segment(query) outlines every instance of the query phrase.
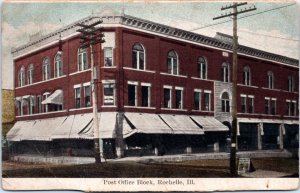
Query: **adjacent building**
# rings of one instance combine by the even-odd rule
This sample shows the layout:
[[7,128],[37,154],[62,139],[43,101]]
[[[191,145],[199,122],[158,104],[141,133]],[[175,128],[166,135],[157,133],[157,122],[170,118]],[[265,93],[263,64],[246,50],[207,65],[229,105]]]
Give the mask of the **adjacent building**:
[[[205,152],[212,151],[226,151],[231,128],[232,76],[232,37],[218,32],[213,38],[127,15],[107,11],[92,15],[47,35],[34,39],[27,44],[13,49],[15,79],[16,123],[9,133],[8,138],[12,145],[12,155],[35,153],[56,156],[62,155],[85,156],[93,156],[93,123],[91,91],[91,56],[90,49],[81,49],[77,23],[90,24],[102,19],[103,32],[105,36],[105,43],[94,46],[94,62],[98,69],[97,93],[100,140],[102,154],[107,157],[118,157],[138,155]],[[298,124],[299,60],[239,45],[238,62],[238,150],[285,149],[298,148]],[[60,35],[62,39],[62,52],[58,52]]]

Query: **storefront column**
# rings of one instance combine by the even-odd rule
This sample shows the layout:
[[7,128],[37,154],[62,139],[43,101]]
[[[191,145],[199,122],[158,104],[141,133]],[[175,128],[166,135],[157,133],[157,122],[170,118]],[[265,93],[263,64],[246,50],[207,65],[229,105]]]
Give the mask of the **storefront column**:
[[186,152],[187,154],[191,154],[192,153],[192,149],[190,144],[191,138],[188,134],[186,137]]
[[282,124],[280,124],[279,129],[279,147],[282,151],[283,147],[283,137],[284,139],[283,133],[284,125]]
[[117,123],[116,136],[116,155],[119,159],[120,158],[124,157],[124,153],[125,145],[123,137],[123,125],[124,117],[124,113],[117,113],[117,121],[116,119]]
[[257,126],[257,144],[258,150],[262,150],[262,137],[263,127],[262,123],[259,123]]

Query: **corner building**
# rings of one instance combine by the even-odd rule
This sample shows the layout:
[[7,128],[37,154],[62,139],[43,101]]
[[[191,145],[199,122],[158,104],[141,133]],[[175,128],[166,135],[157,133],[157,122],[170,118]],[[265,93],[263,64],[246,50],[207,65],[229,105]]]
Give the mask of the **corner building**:
[[[106,11],[88,17],[42,37],[32,37],[30,42],[13,50],[15,79],[16,123],[7,136],[11,144],[11,155],[34,154],[49,156],[93,156],[93,123],[91,91],[91,57],[90,49],[81,49],[77,23],[92,24],[101,18],[105,42],[94,46],[94,62],[98,69],[97,92],[100,141],[102,156],[109,158],[137,155],[160,155],[176,153],[219,152],[228,150],[231,126],[232,78],[232,37],[221,33],[212,38],[127,15]],[[298,86],[298,60],[239,45],[238,56],[238,86],[237,90],[238,124],[238,151],[269,149],[298,149]],[[60,34],[62,38],[62,52],[58,52]]]

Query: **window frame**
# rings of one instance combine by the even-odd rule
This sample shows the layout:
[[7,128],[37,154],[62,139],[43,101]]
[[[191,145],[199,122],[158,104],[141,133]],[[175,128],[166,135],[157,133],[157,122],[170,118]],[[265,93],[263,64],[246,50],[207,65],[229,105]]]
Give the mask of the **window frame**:
[[[180,87],[175,87],[175,108],[178,109],[183,109],[183,104],[184,106],[183,101],[184,101],[183,98],[184,95],[183,94],[184,89]],[[177,99],[178,99],[177,96],[177,92],[180,92],[180,99],[178,102]]]
[[[248,113],[252,114],[252,113],[256,112],[254,110],[254,102],[255,104],[254,99],[255,101],[254,96],[248,96],[249,105],[248,106]],[[249,109],[252,108],[251,110]]]
[[289,92],[293,92],[294,90],[294,77],[291,75],[289,75],[288,78],[288,90]]
[[[132,48],[132,67],[136,69],[142,70],[146,70],[146,54],[145,47],[140,43],[135,43]],[[141,62],[140,60],[142,54],[143,58],[143,65],[141,69]],[[135,58],[136,63],[134,63],[134,56],[136,56],[136,60]],[[142,49],[138,49],[137,47],[138,46]]]
[[[174,50],[172,50],[168,52],[167,59],[167,69],[169,74],[175,75],[179,75],[179,60],[177,52]],[[173,62],[176,61],[176,74],[174,71],[175,68],[174,67],[175,63]],[[169,64],[170,65],[170,69],[169,66]],[[169,69],[171,70],[170,72]],[[170,60],[170,63],[169,62]]]
[[[74,105],[76,109],[82,108],[81,107],[81,87],[76,87],[75,86],[74,91],[75,105]],[[79,95],[77,95],[78,93],[77,92],[79,89]],[[77,102],[78,100],[79,102],[80,103]],[[78,96],[80,97],[77,97]]]
[[33,64],[30,64],[27,71],[27,83],[30,84],[28,85],[33,84],[33,76],[34,68]]
[[[114,80],[112,81],[103,81],[103,106],[112,106],[116,105],[116,85],[114,81]],[[105,87],[106,89],[105,85],[109,85],[109,88],[112,89],[113,95],[112,94],[113,100],[113,104],[105,103],[105,99],[106,97],[110,97],[110,95],[105,95]]]
[[247,106],[247,97],[243,95],[241,95],[241,113],[248,113],[248,112],[247,109],[248,111]]
[[[204,91],[203,98],[204,96],[204,103],[203,110],[206,111],[211,111],[211,92],[209,91]],[[205,98],[206,94],[208,97],[208,105],[206,108],[206,96]]]
[[[163,101],[164,99],[163,107],[165,108],[172,109],[172,87],[168,87],[164,86],[163,91],[164,96]],[[166,104],[166,95],[165,95],[167,90],[168,90],[169,96],[168,102]]]
[[[143,107],[151,107],[151,84],[145,83],[141,83],[141,100],[142,98],[141,105]],[[144,100],[143,93],[143,87],[146,88],[147,88],[147,93],[148,95],[147,100],[147,106],[144,105],[143,100]]]
[[[128,104],[128,106],[130,106],[137,107],[138,105],[138,84],[136,83],[128,82],[127,86],[128,96],[127,100]],[[129,100],[130,96],[129,89],[132,85],[134,88],[134,105],[132,105],[133,103],[132,104],[130,98]]]
[[43,80],[47,80],[51,79],[51,71],[50,67],[51,63],[50,65],[50,61],[49,57],[45,57],[47,58],[44,58],[43,63]]
[[25,86],[25,69],[24,65],[22,65],[19,71],[19,79],[18,77],[19,81],[19,87],[24,86]]
[[251,70],[249,66],[245,66],[243,69],[243,84],[249,86],[251,86]]
[[[221,110],[223,113],[227,113],[230,112],[230,98],[229,93],[225,91],[225,92],[222,93],[221,98]],[[227,97],[225,99],[224,96],[226,93]],[[224,109],[223,107],[224,105]]]
[[63,76],[63,57],[62,53],[58,53],[55,55],[54,62],[54,77],[59,77]]
[[[200,111],[201,109],[202,104],[201,106],[202,99],[201,101],[202,94],[202,91],[200,90],[194,90],[194,97],[193,95],[194,103],[194,110],[196,110]],[[196,100],[196,94],[198,94],[198,103]],[[196,102],[198,104],[198,108],[196,108]]]
[[[114,51],[113,47],[104,47],[103,50],[103,56],[104,56],[103,58],[104,62],[104,66],[107,67],[113,67],[114,65]],[[105,51],[110,50],[111,50],[111,57],[108,57],[106,56],[107,52]],[[110,58],[111,65],[107,65],[106,58]]]
[[276,115],[277,113],[277,99],[276,98],[272,98],[271,101],[271,113],[272,115]]
[[[92,95],[92,91],[91,84],[85,84],[87,85],[83,85],[84,95],[84,107],[91,107],[92,105],[92,98],[91,100]],[[89,104],[88,106],[87,99],[87,90],[86,92],[87,88],[89,88]]]
[[221,70],[222,82],[226,82],[229,83],[230,81],[230,68],[229,63],[225,62],[223,62],[222,65]]
[[[197,63],[198,71],[198,77],[201,79],[207,79],[207,61],[206,57],[202,56],[201,55],[198,59]],[[203,69],[205,65],[205,70],[203,70]]]
[[274,89],[274,73],[272,71],[268,71],[267,74],[267,85],[268,87],[266,88],[273,89]]
[[271,114],[271,108],[270,110],[271,105],[270,107],[271,102],[270,104],[270,98],[269,97],[265,97],[265,114]]
[[[88,53],[88,49],[86,48],[82,49],[84,48],[78,48],[77,59],[78,67],[78,71],[83,71],[88,69],[89,68]],[[84,58],[86,58],[86,64],[83,62],[85,61]]]

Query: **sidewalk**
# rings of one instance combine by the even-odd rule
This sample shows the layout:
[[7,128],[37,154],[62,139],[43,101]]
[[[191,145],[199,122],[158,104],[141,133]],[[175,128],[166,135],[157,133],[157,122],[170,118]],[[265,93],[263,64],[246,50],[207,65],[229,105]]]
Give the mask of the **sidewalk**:
[[[230,154],[225,152],[218,153],[206,153],[184,154],[157,156],[130,157],[126,157],[117,159],[110,159],[106,160],[102,158],[101,162],[131,162],[129,161],[138,162],[174,162],[181,161],[198,160],[202,160],[207,159],[205,160],[218,159],[229,159]],[[14,161],[21,162],[44,163],[61,164],[71,165],[72,164],[85,164],[94,163],[95,159],[92,157],[71,157],[67,156],[47,157],[36,155],[30,155],[19,155],[15,156],[12,160]],[[284,158],[288,158],[292,157],[292,153],[285,150],[281,151],[282,150],[261,150],[259,151],[252,151],[238,152],[237,157],[261,158],[278,157]]]
[[256,171],[249,173],[240,174],[242,175],[240,176],[251,178],[276,178],[288,176],[292,175],[291,173],[279,172],[275,171],[261,170],[256,170]]

